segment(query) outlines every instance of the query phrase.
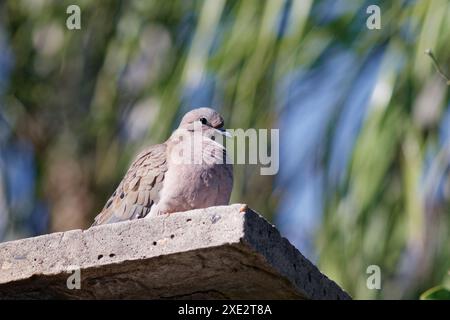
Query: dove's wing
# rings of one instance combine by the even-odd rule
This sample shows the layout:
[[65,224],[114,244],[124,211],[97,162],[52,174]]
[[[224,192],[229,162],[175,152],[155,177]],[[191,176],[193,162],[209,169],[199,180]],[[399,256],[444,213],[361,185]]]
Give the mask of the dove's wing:
[[159,202],[159,193],[163,185],[165,172],[167,171],[166,154],[166,144],[159,144],[150,147],[140,153],[130,167],[125,176],[115,191],[107,202],[101,213],[96,216],[93,226],[97,225],[141,218],[146,216],[150,212],[151,206]]

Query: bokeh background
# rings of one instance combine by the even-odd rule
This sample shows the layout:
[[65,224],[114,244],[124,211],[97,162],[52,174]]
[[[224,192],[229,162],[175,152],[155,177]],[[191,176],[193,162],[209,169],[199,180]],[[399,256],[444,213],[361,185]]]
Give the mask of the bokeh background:
[[[446,0],[390,1],[334,0],[312,1],[308,0],[108,1],[13,0],[0,2],[0,242],[58,231],[88,227],[120,180],[135,154],[143,147],[166,139],[184,113],[192,107],[213,106],[223,114],[228,128],[280,128],[280,173],[275,176],[261,176],[258,165],[235,165],[235,182],[232,201],[247,203],[277,225],[281,232],[326,274],[356,298],[417,298],[426,289],[444,283],[450,266],[450,99],[446,82],[436,71],[424,49],[431,48],[445,71],[450,65],[450,3]],[[366,268],[370,265],[379,265],[382,273],[382,290],[368,290]],[[375,3],[381,7],[381,30],[370,30],[366,27],[367,7]],[[81,7],[81,30],[68,30],[66,9],[71,3]]]

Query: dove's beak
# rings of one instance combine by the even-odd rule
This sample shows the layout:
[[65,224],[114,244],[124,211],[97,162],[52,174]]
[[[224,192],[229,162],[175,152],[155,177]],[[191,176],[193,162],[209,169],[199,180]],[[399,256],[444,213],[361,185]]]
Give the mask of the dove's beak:
[[222,128],[217,128],[215,129],[217,133],[222,135],[228,138],[231,138],[232,136],[229,132]]

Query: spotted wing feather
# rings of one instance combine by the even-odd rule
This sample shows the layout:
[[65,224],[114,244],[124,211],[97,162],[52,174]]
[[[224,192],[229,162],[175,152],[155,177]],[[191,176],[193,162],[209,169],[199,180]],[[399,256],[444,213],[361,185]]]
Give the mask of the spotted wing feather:
[[96,217],[93,226],[98,225],[141,218],[146,216],[150,211],[151,207],[159,201],[159,193],[163,185],[165,172],[167,171],[166,154],[166,144],[160,144],[148,148],[139,154],[128,170],[125,176],[100,213]]

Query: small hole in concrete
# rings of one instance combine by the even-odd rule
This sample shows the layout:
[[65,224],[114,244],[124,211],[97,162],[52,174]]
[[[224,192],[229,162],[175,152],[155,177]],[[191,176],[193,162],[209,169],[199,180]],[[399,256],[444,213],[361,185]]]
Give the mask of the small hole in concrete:
[[295,264],[293,264],[294,270],[297,270],[297,265]]
[[221,217],[219,215],[215,215],[211,218],[211,222],[214,224],[218,221],[219,221]]
[[191,222],[193,220],[191,219],[187,219],[186,222]]
[[175,237],[173,234],[169,237],[172,239]]
[[103,255],[98,255],[98,260],[102,259],[103,257]]
[[153,245],[156,246],[157,244],[156,240],[155,242],[154,240]]
[[115,255],[116,254],[112,253],[110,254],[109,255],[110,259],[111,258],[115,257]]

